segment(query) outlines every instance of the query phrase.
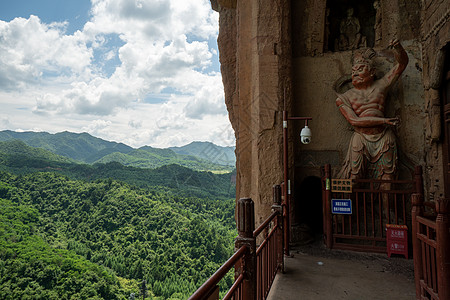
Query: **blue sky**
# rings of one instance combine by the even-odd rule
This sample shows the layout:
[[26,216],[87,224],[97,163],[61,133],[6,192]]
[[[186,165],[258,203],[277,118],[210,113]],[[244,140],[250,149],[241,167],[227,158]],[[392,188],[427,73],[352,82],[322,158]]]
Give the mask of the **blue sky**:
[[67,0],[16,0],[12,1],[2,0],[0,3],[0,19],[4,21],[10,21],[17,17],[27,18],[31,15],[37,15],[43,22],[48,24],[54,22],[68,22],[67,33],[72,34],[77,30],[82,30],[89,17],[89,13],[91,6],[90,0],[77,0],[79,1]]
[[194,141],[211,141],[220,145],[234,145],[234,136],[226,112],[217,50],[218,14],[212,11],[209,0],[52,0],[17,0],[0,2],[0,130],[61,132],[65,130],[75,132],[86,132],[103,139],[122,142],[135,147],[146,145],[157,147],[179,146]]

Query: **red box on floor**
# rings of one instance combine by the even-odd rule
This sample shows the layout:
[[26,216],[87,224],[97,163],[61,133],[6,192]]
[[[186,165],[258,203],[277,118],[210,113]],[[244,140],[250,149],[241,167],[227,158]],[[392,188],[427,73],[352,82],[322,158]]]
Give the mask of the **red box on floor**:
[[387,232],[386,234],[387,250],[388,257],[391,257],[391,254],[399,254],[404,255],[407,260],[408,258],[408,248],[407,231],[408,229],[406,225],[386,224],[386,228]]

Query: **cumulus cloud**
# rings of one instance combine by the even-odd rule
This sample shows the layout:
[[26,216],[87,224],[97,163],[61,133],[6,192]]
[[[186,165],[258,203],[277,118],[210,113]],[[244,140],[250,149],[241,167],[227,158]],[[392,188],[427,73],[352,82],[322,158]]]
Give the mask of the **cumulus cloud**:
[[184,86],[184,90],[188,93],[192,93],[192,96],[188,104],[185,106],[184,111],[187,117],[196,119],[200,119],[207,115],[216,115],[220,114],[222,115],[226,114],[226,110],[225,105],[223,92],[221,88],[222,86],[221,76],[219,74],[211,75],[198,74],[194,74],[188,82],[188,86]]
[[[80,121],[84,118],[87,122],[82,129],[92,133],[101,133],[117,140],[128,139],[130,144],[145,143],[160,145],[169,142],[189,141],[192,137],[190,128],[201,128],[200,121],[212,116],[211,121],[221,120],[219,126],[228,126],[222,120],[227,120],[220,72],[211,72],[212,58],[217,59],[217,51],[207,43],[216,37],[218,30],[218,14],[212,11],[209,0],[91,0],[92,6],[89,19],[81,30],[69,35],[65,33],[66,23],[45,24],[36,16],[15,19],[9,22],[0,21],[0,90],[19,93],[26,89],[33,91],[35,104],[32,110],[36,116],[75,117]],[[147,99],[159,94],[164,103],[146,103]],[[210,134],[199,129],[196,133]],[[130,135],[130,127],[135,131]],[[176,137],[171,139],[166,133]]]
[[43,84],[42,79],[44,74],[50,74],[53,76],[68,74],[72,74],[79,75],[87,69],[88,69],[92,55],[92,50],[87,47],[80,33],[70,36],[64,35],[65,23],[43,24],[37,16],[31,15],[28,19],[20,18],[16,18],[9,22],[0,21],[0,70],[0,88],[10,90],[25,88],[28,84]]

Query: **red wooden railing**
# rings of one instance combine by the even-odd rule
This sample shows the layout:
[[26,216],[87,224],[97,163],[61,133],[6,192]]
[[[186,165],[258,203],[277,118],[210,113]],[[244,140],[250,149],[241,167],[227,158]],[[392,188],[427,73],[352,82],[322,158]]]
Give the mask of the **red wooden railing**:
[[412,199],[413,207],[412,211],[413,235],[412,239],[414,258],[414,265],[416,292],[416,299],[433,299],[437,300],[450,299],[450,224],[449,217],[450,209],[449,200],[441,199],[437,200],[435,204],[435,209],[425,217],[425,206],[430,207],[430,202],[424,203],[422,194],[413,194]]
[[[257,288],[256,299],[264,299],[268,296],[269,291],[277,272],[280,268],[283,260],[282,253],[283,255],[282,240],[281,238],[283,234],[281,224],[281,223],[275,221],[273,228],[258,248],[256,252],[257,268]],[[254,231],[254,238],[257,238],[262,231],[268,229],[271,222],[276,218],[281,215],[281,211],[274,210],[267,220],[262,224],[260,225],[258,229]]]
[[[412,193],[419,192],[417,187],[422,186],[421,168],[416,168],[416,178],[413,180],[387,180],[365,179],[354,179],[353,182],[354,187],[351,193],[339,192],[332,192],[330,184],[331,176],[331,166],[327,165],[324,172],[323,185],[324,189],[323,193],[324,221],[324,237],[327,248],[386,253],[386,224],[406,225],[411,229],[411,219],[410,214],[411,208],[410,197]],[[352,209],[352,214],[345,215],[339,214],[331,214],[331,199],[351,199]]]
[[[281,203],[281,187],[277,184],[273,189],[273,194],[274,202],[271,215],[256,229],[254,219],[254,202],[249,198],[242,198],[237,201],[237,222],[238,236],[235,242],[236,253],[224,264],[188,299],[192,300],[208,300],[219,299],[218,284],[231,269],[234,265],[235,271],[235,282],[222,299],[247,300],[266,299],[276,274],[280,270],[284,269],[283,258],[283,209]],[[262,241],[257,248],[257,241]]]

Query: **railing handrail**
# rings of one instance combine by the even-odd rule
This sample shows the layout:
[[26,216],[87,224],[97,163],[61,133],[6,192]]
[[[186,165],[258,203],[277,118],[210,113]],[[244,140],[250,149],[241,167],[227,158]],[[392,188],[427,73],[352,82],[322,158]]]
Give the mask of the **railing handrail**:
[[278,228],[278,225],[274,226],[273,230],[269,233],[266,239],[264,239],[264,240],[261,244],[257,249],[256,254],[258,255],[261,251],[261,250],[268,242],[268,241],[270,238]]
[[238,288],[244,279],[244,275],[241,273],[235,281],[234,283],[227,293],[224,297],[223,300],[231,299],[235,292]]
[[435,220],[431,220],[422,216],[417,216],[416,218],[417,222],[421,223],[422,224],[427,226],[436,230],[436,224]]
[[[252,300],[257,298],[259,294],[264,294],[266,297],[278,270],[284,270],[283,253],[283,247],[284,243],[283,239],[285,227],[283,225],[283,207],[281,204],[281,186],[276,184],[273,188],[273,199],[272,212],[266,220],[255,230],[254,213],[254,203],[251,198],[242,198],[237,201],[237,224],[238,236],[235,240],[235,249],[238,249],[202,286],[189,297],[189,300],[203,300],[208,299],[212,296],[218,298],[218,284],[225,276],[234,265],[235,268],[235,282],[227,292],[223,299],[230,299],[230,298],[246,300]],[[257,249],[256,243],[256,239],[259,234],[268,227],[273,220],[274,225],[261,244]],[[267,274],[263,277],[261,271]]]
[[261,224],[258,227],[258,228],[253,231],[253,237],[255,237],[256,238],[270,223],[279,213],[278,211],[273,211],[269,217]]
[[214,274],[193,294],[188,298],[191,300],[204,299],[228,272],[236,263],[240,259],[248,252],[248,247],[244,245],[237,250]]

